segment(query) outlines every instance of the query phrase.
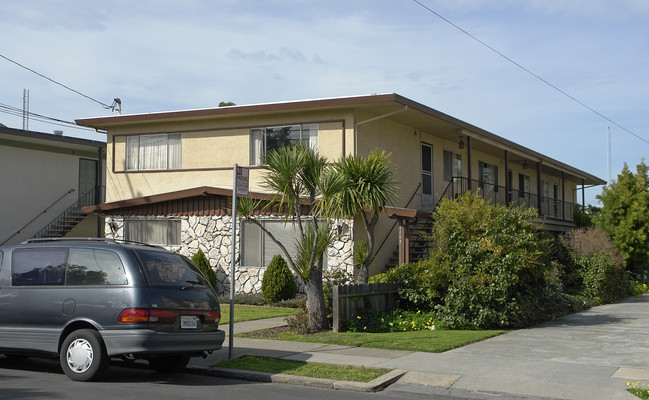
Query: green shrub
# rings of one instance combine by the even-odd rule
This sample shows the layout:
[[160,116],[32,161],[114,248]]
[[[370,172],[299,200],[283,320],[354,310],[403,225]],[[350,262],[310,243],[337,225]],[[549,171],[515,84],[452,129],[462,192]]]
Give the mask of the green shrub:
[[370,278],[370,282],[400,282],[401,285],[398,291],[399,297],[399,307],[403,309],[412,310],[432,310],[435,305],[440,303],[444,297],[450,284],[450,278],[446,268],[441,268],[432,258],[415,263],[405,264],[392,268],[385,272],[374,276]]
[[207,278],[209,283],[216,289],[217,283],[217,278],[215,272],[210,265],[204,253],[199,249],[194,255],[191,260],[200,270],[203,274]]
[[552,307],[546,303],[551,298],[545,278],[545,267],[542,260],[544,242],[531,221],[536,215],[535,209],[511,208],[489,204],[477,193],[468,193],[455,200],[443,200],[433,216],[434,221],[431,238],[435,249],[430,255],[434,266],[443,270],[450,281],[441,303],[434,308],[439,314],[441,322],[450,328],[515,328],[532,325],[546,319]]
[[593,301],[597,304],[603,304],[612,302],[629,295],[632,289],[632,282],[629,273],[623,268],[621,264],[614,261],[612,257],[608,252],[600,251],[596,251],[589,256],[576,256],[575,262],[581,267],[580,272],[583,283],[583,289],[582,294]]
[[264,274],[261,287],[263,296],[267,303],[273,303],[293,298],[297,290],[294,278],[286,262],[281,255],[275,255],[268,266]]

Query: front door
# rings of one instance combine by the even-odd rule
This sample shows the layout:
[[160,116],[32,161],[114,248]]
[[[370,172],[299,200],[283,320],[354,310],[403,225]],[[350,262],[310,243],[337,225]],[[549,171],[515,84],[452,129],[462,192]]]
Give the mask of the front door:
[[95,203],[95,196],[91,194],[84,198],[84,196],[97,187],[97,166],[98,164],[96,160],[84,159],[79,159],[79,187],[78,194],[80,201],[83,197],[84,200],[82,205],[90,205]]
[[421,161],[422,165],[421,172],[422,200],[422,205],[433,205],[433,165],[432,146],[427,144],[422,143],[421,148]]

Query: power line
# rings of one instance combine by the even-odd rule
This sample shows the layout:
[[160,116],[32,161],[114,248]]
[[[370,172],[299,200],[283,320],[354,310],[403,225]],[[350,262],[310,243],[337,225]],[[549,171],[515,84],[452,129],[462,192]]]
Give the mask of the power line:
[[645,143],[649,144],[649,141],[645,139],[593,108],[566,92],[512,59],[459,26],[438,13],[429,7],[423,4],[418,0],[412,0],[416,3],[428,11],[479,43],[490,50],[519,68],[570,99],[584,107],[595,114],[637,138]]
[[[40,122],[77,129],[90,131],[94,131],[94,129],[83,127],[78,126],[75,122],[58,119],[51,117],[44,116],[36,113],[28,112],[29,119],[30,118]],[[16,116],[23,116],[23,110],[18,108],[0,103],[0,112]]]
[[43,78],[68,90],[73,92],[101,105],[106,109],[110,109],[114,112],[117,107],[121,112],[121,101],[117,101],[120,99],[114,99],[113,105],[108,105],[102,102],[80,92],[65,85],[34,70],[18,62],[7,57],[0,53],[0,58],[2,58]]

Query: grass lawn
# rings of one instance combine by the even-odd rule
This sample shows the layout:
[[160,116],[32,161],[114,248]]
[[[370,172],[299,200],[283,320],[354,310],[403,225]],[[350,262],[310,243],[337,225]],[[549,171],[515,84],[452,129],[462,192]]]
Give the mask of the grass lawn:
[[471,330],[447,330],[371,333],[354,333],[350,332],[334,333],[330,331],[304,335],[289,331],[272,333],[266,330],[239,334],[236,336],[245,337],[281,340],[311,342],[332,344],[361,347],[365,347],[398,350],[432,352],[437,353],[442,352],[505,333],[505,330],[487,330],[483,331]]
[[[234,316],[235,322],[239,322],[253,320],[283,316],[294,314],[302,312],[300,309],[279,307],[259,306],[238,305],[234,304]],[[220,324],[223,325],[228,324],[230,317],[229,304],[221,304],[221,320]]]
[[346,381],[369,382],[378,377],[390,371],[385,369],[373,369],[361,367],[355,367],[325,364],[309,363],[264,357],[248,356],[244,356],[228,361],[223,361],[212,366],[216,367],[245,370],[287,374]]

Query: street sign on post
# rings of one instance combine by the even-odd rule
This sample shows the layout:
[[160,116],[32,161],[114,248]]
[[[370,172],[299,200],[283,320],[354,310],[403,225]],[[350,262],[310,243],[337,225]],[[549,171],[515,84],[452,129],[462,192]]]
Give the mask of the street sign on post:
[[229,330],[229,344],[228,359],[231,360],[233,356],[233,340],[234,332],[233,328],[234,322],[234,297],[235,283],[234,285],[235,269],[236,241],[236,223],[237,219],[236,215],[237,201],[237,196],[249,196],[249,168],[245,167],[240,167],[235,163],[233,169],[234,170],[232,208],[232,225],[231,248],[231,260],[230,283],[230,308],[229,313],[230,317]]
[[249,196],[249,168],[245,167],[240,167],[236,166],[236,196]]

